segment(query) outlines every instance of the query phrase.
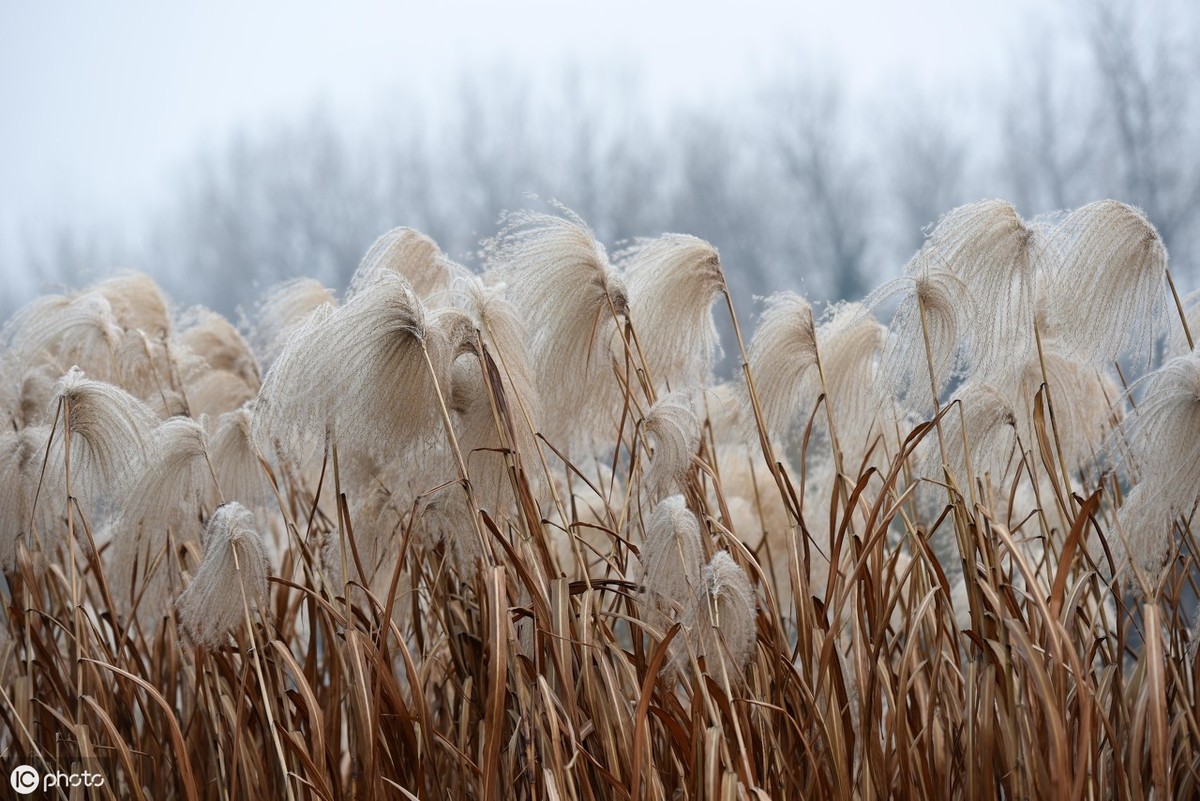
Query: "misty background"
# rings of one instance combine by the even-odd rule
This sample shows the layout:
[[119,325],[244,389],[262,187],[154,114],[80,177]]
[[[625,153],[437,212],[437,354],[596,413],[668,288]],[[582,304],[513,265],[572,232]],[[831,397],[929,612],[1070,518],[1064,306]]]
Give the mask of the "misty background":
[[501,212],[558,200],[582,215],[612,252],[630,238],[674,231],[696,234],[718,246],[742,318],[754,316],[754,297],[788,287],[817,300],[856,299],[898,271],[920,244],[926,227],[961,202],[1003,196],[1030,218],[1110,196],[1140,206],[1161,231],[1182,290],[1197,286],[1200,223],[1200,7],[1181,0],[982,4],[925,0],[917,3],[775,4],[752,1],[734,6],[608,4],[590,14],[546,3],[420,7],[384,3],[236,4],[7,4],[0,11],[0,98],[6,121],[0,140],[0,320],[38,293],[86,283],[123,268],[147,272],[182,305],[205,304],[237,320],[273,283],[306,274],[340,290],[376,236],[400,224],[430,233],[453,258],[477,266],[480,239],[495,233]]

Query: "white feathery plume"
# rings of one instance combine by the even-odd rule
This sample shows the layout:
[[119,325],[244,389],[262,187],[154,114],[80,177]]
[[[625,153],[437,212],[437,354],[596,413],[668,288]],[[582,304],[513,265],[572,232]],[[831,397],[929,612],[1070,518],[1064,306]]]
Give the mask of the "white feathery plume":
[[252,429],[254,439],[261,451],[268,454],[282,448],[281,455],[303,461],[326,446],[326,429],[314,430],[308,425],[312,420],[325,421],[328,414],[320,384],[313,386],[309,385],[315,371],[319,369],[321,336],[335,310],[330,304],[323,304],[310,313],[292,333],[265,376],[254,406]]
[[502,231],[486,245],[489,262],[521,316],[538,324],[531,337],[529,351],[543,403],[543,426],[546,437],[560,448],[588,447],[614,427],[620,386],[613,375],[613,358],[624,359],[614,349],[614,341],[619,342],[614,318],[629,314],[626,288],[609,262],[604,248],[579,217],[564,211],[565,217],[529,212],[510,214]]
[[57,382],[61,372],[57,367],[51,364],[42,364],[27,370],[22,378],[19,389],[17,415],[21,425],[28,426],[51,422],[46,417],[46,411],[54,395]]
[[123,494],[127,501],[116,526],[108,573],[113,579],[117,601],[126,611],[143,588],[145,593],[140,605],[140,616],[149,621],[178,588],[178,566],[176,555],[168,546],[198,540],[202,532],[202,508],[215,506],[217,491],[207,453],[207,437],[202,423],[183,417],[174,417],[160,423],[155,429],[150,458],[145,468]]
[[[34,542],[27,540],[31,522],[41,527],[51,537],[61,537],[54,515],[47,514],[51,504],[39,505],[39,520],[33,520],[33,503],[46,454],[46,448],[50,430],[48,425],[26,427],[18,431],[0,431],[0,487],[4,488],[0,495],[0,566],[11,569],[15,565],[18,543],[24,540],[32,551]],[[47,480],[52,481],[54,477],[48,468]],[[50,518],[49,523],[43,522],[45,518]]]
[[[1118,466],[1137,481],[1117,515],[1118,536],[1109,536],[1108,545],[1113,550],[1118,571],[1126,572],[1134,558],[1151,582],[1156,582],[1172,547],[1175,522],[1181,518],[1191,518],[1200,495],[1200,354],[1190,353],[1169,361],[1157,371],[1140,379],[1130,391],[1145,390],[1135,410],[1125,419],[1121,431],[1114,435],[1110,449],[1115,452]],[[1098,563],[1103,564],[1099,543],[1093,543],[1091,553]],[[1134,557],[1122,553],[1127,543]]]
[[217,508],[205,527],[203,535],[204,559],[192,581],[178,598],[177,605],[180,621],[194,641],[208,648],[218,648],[230,633],[245,624],[247,611],[263,606],[266,602],[268,565],[263,539],[256,526],[253,512],[236,502],[230,502]]
[[862,302],[874,310],[899,294],[900,299],[889,326],[889,333],[879,361],[881,383],[908,409],[922,415],[930,415],[935,407],[935,394],[938,398],[958,372],[961,354],[960,348],[977,317],[975,303],[964,281],[944,267],[932,266],[917,258],[910,273],[877,289]]
[[673,495],[660,502],[645,522],[645,538],[640,557],[641,569],[638,578],[647,595],[646,609],[648,622],[665,631],[674,620],[684,619],[690,610],[694,610],[697,600],[703,603],[704,583],[702,572],[705,560],[699,524],[695,516],[687,507],[682,495]]
[[[516,308],[504,295],[504,286],[487,286],[476,276],[460,271],[456,284],[460,304],[472,318],[486,348],[493,358],[503,375],[508,402],[513,411],[515,423],[523,430],[530,425],[537,431],[541,417],[541,404],[528,352],[530,335]],[[534,454],[534,450],[522,450],[529,458]]]
[[[820,391],[816,335],[811,307],[805,299],[792,292],[780,292],[769,297],[748,350],[748,361],[768,434],[777,439],[785,439],[797,422],[798,416],[810,414]],[[753,415],[747,415],[748,424],[753,424]]]
[[684,392],[674,392],[660,398],[648,411],[643,421],[643,430],[654,447],[643,474],[642,499],[644,503],[653,504],[669,494],[682,492],[686,477],[691,467],[693,455],[697,453],[700,441],[700,426],[690,400]]
[[[887,397],[881,397],[876,379],[877,359],[886,337],[886,328],[876,320],[861,303],[843,303],[832,307],[826,314],[827,320],[816,329],[816,338],[829,393],[828,399],[846,461],[846,469],[857,471],[868,450],[872,448],[872,463],[881,468],[888,460],[888,449],[882,445],[894,439],[892,406]],[[882,435],[883,443],[874,443]]]
[[[1018,368],[1018,377],[1010,384],[1015,388],[1014,409],[1017,413],[1018,430],[1024,450],[1037,450],[1035,403],[1037,394],[1043,384],[1048,385],[1054,413],[1053,428],[1058,434],[1058,443],[1068,470],[1075,474],[1096,460],[1101,453],[1106,439],[1124,416],[1123,392],[1109,373],[1100,367],[1063,354],[1058,348],[1057,340],[1044,340],[1042,359],[1034,355]],[[1048,414],[1045,420],[1047,436],[1054,436]]]
[[222,369],[210,369],[202,372],[188,380],[185,385],[187,408],[190,416],[197,417],[204,415],[215,417],[239,408],[255,397],[257,393],[256,384],[252,386],[239,374]]
[[1168,307],[1166,277],[1167,251],[1157,231],[1139,210],[1111,199],[1089,204],[1071,213],[1054,230],[1047,248],[1050,271],[1045,288],[1048,313],[1058,318],[1055,331],[1071,354],[1105,364],[1124,354],[1149,359]]
[[260,382],[257,361],[248,343],[231,323],[218,313],[204,307],[195,307],[185,314],[181,322],[182,331],[179,337],[179,342],[192,353],[202,358],[211,369],[226,371],[239,377],[253,392],[257,392]]
[[[1016,418],[1011,404],[1005,394],[992,385],[979,381],[962,384],[955,392],[960,407],[948,411],[943,421],[947,468],[962,493],[969,495],[976,479],[988,478],[996,486],[1004,486],[1004,478],[1012,472],[1014,459],[1020,457],[1015,452]],[[937,482],[944,482],[940,449],[930,446],[920,474]]]
[[392,271],[405,277],[419,297],[426,301],[450,289],[453,276],[452,262],[447,258],[432,238],[417,230],[405,227],[397,227],[380,236],[372,245],[362,260],[352,279],[346,294],[347,299],[352,298],[366,287],[383,271]]
[[[99,503],[116,497],[120,488],[141,468],[146,459],[157,420],[147,406],[119,387],[88,379],[78,367],[73,367],[56,385],[48,416],[54,418],[54,407],[61,405],[62,412],[58,417],[54,449],[66,457],[64,438],[69,413],[71,482],[70,492],[94,510]],[[66,493],[67,487],[43,487],[43,493]]]
[[283,283],[273,288],[257,306],[254,326],[251,337],[263,369],[269,369],[291,337],[317,310],[323,307],[331,309],[338,305],[331,291],[315,279],[297,278]]
[[[1180,516],[1191,517],[1192,507],[1184,508],[1177,505],[1177,494],[1150,481],[1142,481],[1130,490],[1115,517],[1116,527],[1106,532],[1106,540],[1118,577],[1125,578],[1135,577],[1134,586],[1139,588],[1141,579],[1148,580],[1150,587],[1157,583],[1168,563],[1174,538],[1175,522]],[[1109,564],[1098,539],[1090,542],[1089,553],[1102,572],[1107,573]]]
[[444,394],[449,388],[449,367],[473,332],[472,325],[460,311],[442,308],[430,315],[402,276],[385,270],[342,307],[304,327],[292,337],[265,380],[256,405],[269,438],[287,442],[322,440],[327,432],[345,449],[394,451],[397,446],[430,438],[441,424],[435,377]]
[[223,414],[216,418],[215,429],[209,439],[210,458],[223,495],[226,499],[235,500],[253,509],[260,508],[271,500],[272,496],[267,478],[251,437],[251,413],[249,405]]
[[[755,621],[756,603],[750,583],[743,569],[737,565],[727,551],[717,551],[703,571],[703,591],[685,624],[696,656],[706,657],[706,673],[717,677],[726,676],[732,681],[739,680],[752,655],[757,638]],[[723,664],[723,671],[719,670],[714,661],[719,657]]]
[[168,302],[161,289],[153,279],[139,272],[128,272],[107,279],[95,285],[92,290],[106,298],[119,325],[126,330],[139,330],[153,340],[167,337],[171,330]]
[[970,350],[967,360],[973,372],[990,376],[1014,357],[1019,358],[1034,346],[1033,322],[1035,271],[1038,261],[1035,230],[1024,222],[1010,203],[999,200],[985,200],[959,207],[946,214],[939,222],[909,268],[910,275],[929,267],[944,267],[961,280],[973,299],[977,311],[987,310],[987,324],[969,326]]
[[22,373],[39,364],[52,364],[63,370],[73,364],[79,365],[98,378],[108,380],[115,373],[115,351],[124,334],[114,316],[109,302],[100,293],[90,292],[71,298],[57,295],[43,296],[16,312],[0,332],[0,345],[6,342]]
[[651,376],[660,391],[677,390],[711,381],[714,361],[719,357],[719,341],[712,311],[712,304],[724,287],[724,277],[717,249],[700,238],[681,234],[665,234],[657,238],[641,240],[616,256],[617,264],[625,271],[629,294],[630,316]]

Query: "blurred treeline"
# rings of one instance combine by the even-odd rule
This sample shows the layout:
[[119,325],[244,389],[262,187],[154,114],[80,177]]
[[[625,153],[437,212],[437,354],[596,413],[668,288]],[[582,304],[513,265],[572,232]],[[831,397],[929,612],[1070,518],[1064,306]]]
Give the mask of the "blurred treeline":
[[[291,276],[308,275],[341,288],[374,237],[396,225],[414,226],[432,235],[452,257],[476,263],[480,239],[495,232],[500,212],[556,199],[576,210],[612,248],[632,237],[677,230],[705,237],[719,248],[742,315],[750,315],[754,296],[798,285],[813,299],[855,298],[898,269],[921,242],[922,230],[950,207],[984,197],[1005,196],[1028,218],[1111,196],[1144,208],[1167,242],[1177,278],[1193,287],[1200,235],[1200,51],[1190,45],[1200,33],[1200,14],[1189,4],[1078,3],[1066,18],[1032,20],[1024,38],[1013,43],[1009,70],[987,86],[919,89],[882,96],[851,92],[836,72],[797,62],[707,104],[650,102],[640,88],[636,68],[600,74],[576,65],[553,75],[521,75],[502,68],[461,78],[434,101],[400,89],[351,122],[324,107],[236,135],[185,164],[163,189],[164,199],[132,242],[74,219],[26,241],[23,269],[45,289],[56,283],[77,284],[121,266],[145,271],[161,281],[180,303],[203,303],[227,314],[246,311],[267,286]],[[3,315],[23,299],[5,294]]]

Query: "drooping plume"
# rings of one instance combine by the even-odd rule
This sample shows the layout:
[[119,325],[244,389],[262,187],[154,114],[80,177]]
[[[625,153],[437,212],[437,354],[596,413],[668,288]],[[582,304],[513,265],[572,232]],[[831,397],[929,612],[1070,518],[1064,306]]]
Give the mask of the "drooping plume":
[[690,400],[685,392],[674,392],[661,398],[648,410],[643,422],[643,429],[654,449],[644,470],[642,484],[642,502],[653,505],[666,495],[682,492],[693,458],[699,448],[700,426]]
[[196,307],[186,314],[181,325],[183,330],[179,337],[181,344],[201,358],[214,370],[228,371],[238,377],[255,393],[259,386],[259,375],[257,361],[248,343],[231,323],[219,314],[203,307]]
[[695,516],[687,507],[682,495],[673,495],[660,502],[645,522],[645,542],[642,549],[640,579],[647,596],[647,619],[653,625],[664,630],[676,620],[686,619],[698,599],[702,602],[705,589],[702,572],[705,561],[699,525]]
[[224,498],[234,500],[253,509],[266,504],[271,498],[270,487],[251,437],[251,425],[252,417],[249,407],[244,407],[222,414],[216,419],[215,428],[209,439],[210,458]]
[[400,274],[408,280],[416,294],[425,301],[449,289],[453,278],[452,262],[446,257],[432,238],[412,228],[399,227],[386,232],[374,242],[361,262],[346,293],[347,299],[352,298],[372,282],[381,272],[390,271]]
[[1150,357],[1154,341],[1162,330],[1163,316],[1167,306],[1167,251],[1157,231],[1139,210],[1111,199],[1087,205],[1069,214],[1054,230],[1046,247],[1049,273],[1045,288],[1047,313],[1056,319],[1055,329],[1068,352],[1093,361],[1107,363],[1126,353],[1145,361]]
[[679,390],[710,381],[714,361],[719,355],[719,342],[711,305],[724,287],[724,277],[716,248],[703,240],[683,234],[666,234],[657,238],[642,240],[616,257],[627,276],[631,317],[650,374],[660,391]]
[[[1141,398],[1106,445],[1109,458],[1125,478],[1134,483],[1117,515],[1117,528],[1106,533],[1108,545],[1113,552],[1115,567],[1121,574],[1129,571],[1133,561],[1143,570],[1139,577],[1156,583],[1172,548],[1176,521],[1192,518],[1200,492],[1200,354],[1192,353],[1168,361],[1163,367],[1139,380],[1130,390],[1131,397],[1141,392]],[[1099,541],[1090,541],[1090,555],[1100,565],[1106,564]]]
[[331,291],[315,279],[299,278],[281,284],[272,289],[257,307],[252,339],[263,370],[269,369],[290,338],[312,314],[322,307],[334,308],[338,305]]
[[202,532],[201,520],[205,509],[216,507],[217,492],[207,453],[207,438],[203,427],[199,422],[183,417],[175,417],[161,422],[155,431],[148,463],[125,493],[125,505],[114,529],[115,535],[108,570],[116,601],[125,610],[129,610],[138,595],[144,592],[138,615],[149,622],[163,609],[164,602],[177,591],[179,571],[177,554],[179,546],[188,541],[198,541]]
[[266,377],[255,409],[264,436],[286,443],[323,442],[327,433],[345,450],[395,449],[404,444],[434,436],[441,424],[437,387],[448,392],[450,366],[473,329],[462,313],[447,308],[430,315],[402,276],[386,270],[352,299],[323,319],[315,316],[292,337]]
[[96,291],[71,298],[58,295],[43,296],[16,312],[0,332],[0,345],[7,344],[15,376],[22,376],[30,369],[39,365],[50,364],[63,371],[74,365],[79,365],[101,380],[111,379],[115,371],[115,351],[123,336],[108,300]]
[[[113,385],[88,379],[78,367],[73,367],[56,385],[52,406],[62,405],[54,435],[65,459],[67,452],[64,436],[69,424],[69,453],[71,465],[71,493],[93,509],[101,500],[110,501],[126,483],[143,465],[149,452],[157,419],[147,406],[123,390]],[[45,487],[46,493],[67,493],[67,487]],[[52,420],[55,413],[52,409],[48,414]]]
[[[756,637],[755,615],[756,604],[750,583],[743,569],[737,565],[727,551],[717,551],[703,571],[703,592],[687,621],[689,638],[697,657],[703,656],[706,660],[706,673],[716,677],[727,676],[731,682],[736,682],[753,654]],[[724,663],[719,668],[718,660]]]
[[970,342],[966,359],[972,371],[989,377],[1014,357],[1019,358],[1033,348],[1033,310],[1037,259],[1035,231],[1024,222],[1010,203],[999,200],[986,200],[955,208],[941,219],[908,269],[909,275],[917,275],[930,268],[944,268],[961,280],[979,312],[986,312],[986,321],[969,328]]
[[835,422],[847,469],[857,471],[869,450],[874,464],[881,467],[886,460],[889,449],[877,441],[882,437],[885,443],[890,435],[894,440],[894,417],[892,405],[880,390],[876,377],[878,356],[888,332],[860,303],[844,303],[831,308],[827,314],[828,320],[817,327],[816,337],[829,394],[828,400]]
[[961,347],[976,318],[975,303],[965,283],[946,268],[928,265],[917,258],[910,273],[879,288],[864,300],[864,306],[875,309],[897,296],[899,300],[891,322],[880,360],[880,380],[906,408],[921,415],[932,414],[936,400],[957,374],[962,354]]
[[[17,431],[0,431],[0,487],[4,488],[0,495],[0,567],[11,569],[16,561],[18,543],[24,540],[31,551],[40,546],[43,540],[49,538],[55,543],[62,535],[55,515],[46,514],[51,504],[37,506],[42,515],[35,519],[33,503],[41,475],[50,430],[48,426],[30,426]],[[45,535],[32,536],[31,522],[35,526],[41,525]],[[53,473],[47,477],[53,481]]]
[[613,344],[617,339],[614,318],[628,315],[627,290],[608,260],[604,248],[580,219],[569,213],[563,217],[522,211],[509,216],[501,233],[487,244],[487,253],[496,278],[505,283],[507,295],[524,319],[537,322],[530,341],[530,357],[543,401],[543,430],[549,440],[560,447],[590,447],[595,439],[614,429],[620,388],[613,374],[613,358],[623,362]]
[[171,328],[168,302],[161,289],[149,276],[136,272],[129,272],[106,279],[95,285],[93,289],[107,300],[118,323],[124,330],[139,330],[152,339],[162,339],[170,334]]
[[196,642],[208,648],[218,648],[230,633],[244,626],[247,614],[263,605],[266,599],[268,565],[263,540],[257,528],[253,513],[236,501],[218,507],[208,522],[203,535],[204,559],[194,578],[176,602],[181,623]]
[[791,291],[771,295],[759,320],[758,327],[748,349],[748,360],[768,434],[778,439],[784,439],[796,424],[798,416],[809,414],[820,392],[817,364],[816,332],[811,307],[805,299]]

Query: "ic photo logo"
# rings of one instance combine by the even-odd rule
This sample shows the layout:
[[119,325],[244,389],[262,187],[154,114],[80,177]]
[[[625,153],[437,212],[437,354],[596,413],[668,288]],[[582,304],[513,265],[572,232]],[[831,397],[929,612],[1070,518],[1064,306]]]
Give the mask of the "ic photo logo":
[[39,789],[45,792],[53,788],[100,787],[105,783],[104,774],[86,769],[81,772],[67,773],[61,771],[42,774],[33,767],[22,764],[17,766],[10,772],[10,785],[18,795],[28,795]]
[[33,792],[40,787],[41,779],[40,775],[36,769],[26,765],[18,765],[12,771],[10,775],[10,783],[13,789],[20,795],[27,795]]

